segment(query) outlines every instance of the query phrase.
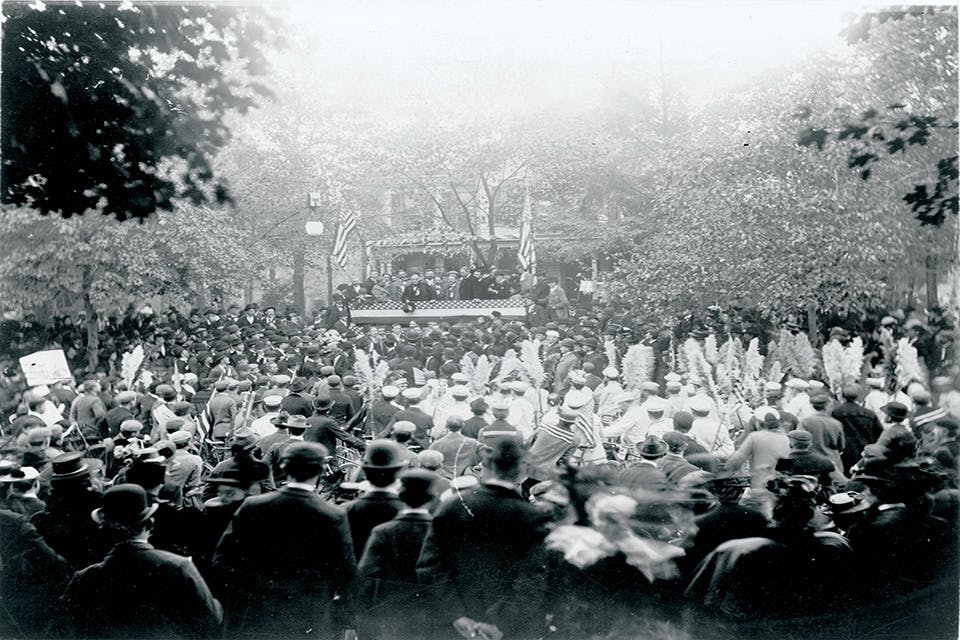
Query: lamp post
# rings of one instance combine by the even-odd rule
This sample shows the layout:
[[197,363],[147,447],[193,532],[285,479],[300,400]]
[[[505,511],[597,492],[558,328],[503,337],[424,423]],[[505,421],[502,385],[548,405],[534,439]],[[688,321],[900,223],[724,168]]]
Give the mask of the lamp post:
[[[333,286],[332,269],[332,258],[330,252],[327,250],[325,258],[327,286],[327,305],[332,303]],[[308,220],[305,225],[305,231],[308,236],[317,237],[323,235],[325,228],[323,221],[312,220]],[[309,192],[307,205],[310,213],[316,213],[320,206],[322,194],[318,192]]]

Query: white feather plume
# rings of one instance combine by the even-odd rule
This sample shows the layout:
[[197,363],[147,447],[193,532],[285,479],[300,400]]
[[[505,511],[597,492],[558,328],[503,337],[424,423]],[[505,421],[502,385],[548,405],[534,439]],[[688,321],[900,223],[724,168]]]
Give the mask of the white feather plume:
[[917,349],[907,338],[900,338],[897,343],[897,349],[896,356],[897,362],[895,371],[899,388],[904,389],[912,382],[919,382],[925,385],[925,378],[919,361]]
[[612,340],[606,340],[604,343],[604,352],[609,366],[617,368],[619,367],[619,360],[615,342]]
[[532,385],[539,389],[542,386],[545,378],[544,368],[539,356],[539,350],[536,344],[528,339],[521,342],[520,351],[520,359],[524,367]]
[[131,352],[124,353],[121,358],[121,377],[125,383],[128,390],[133,390],[133,386],[139,370],[144,360],[144,352],[141,345],[137,345]]
[[473,375],[470,379],[469,385],[474,394],[480,396],[486,395],[487,391],[487,386],[489,382],[492,371],[492,365],[489,359],[485,354],[478,357],[475,367]]
[[693,338],[688,338],[684,343],[682,348],[683,360],[686,366],[686,373],[688,382],[699,384],[705,384],[705,380],[702,379],[702,374],[698,362],[703,354],[701,346],[697,340]]
[[513,373],[519,370],[522,370],[523,366],[515,351],[512,349],[508,349],[499,363],[499,367],[496,379],[497,381],[501,381]]
[[374,379],[374,372],[367,353],[359,349],[354,349],[354,372],[359,381],[362,394],[367,396],[372,402],[375,398]]
[[623,360],[623,369],[622,373],[624,385],[627,390],[637,390],[641,384],[651,379],[654,366],[654,356],[652,347],[640,344],[629,346]]
[[745,397],[752,404],[757,404],[763,400],[762,383],[762,374],[764,358],[759,351],[759,339],[755,337],[750,341],[741,361],[741,383]]
[[719,355],[717,341],[715,334],[710,334],[705,338],[702,351],[704,356],[708,363],[714,365],[717,363]]

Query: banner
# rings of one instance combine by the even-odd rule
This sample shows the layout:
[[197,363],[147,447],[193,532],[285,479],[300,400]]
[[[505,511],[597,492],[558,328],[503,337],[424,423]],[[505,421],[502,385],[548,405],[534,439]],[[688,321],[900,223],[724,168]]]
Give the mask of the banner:
[[28,386],[48,385],[60,381],[69,380],[72,376],[62,349],[39,351],[23,357],[18,360],[23,371]]

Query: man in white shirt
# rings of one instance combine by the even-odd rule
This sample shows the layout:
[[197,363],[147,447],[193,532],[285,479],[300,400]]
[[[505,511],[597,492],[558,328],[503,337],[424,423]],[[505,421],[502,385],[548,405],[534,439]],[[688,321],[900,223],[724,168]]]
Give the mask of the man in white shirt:
[[283,396],[277,395],[268,395],[261,400],[265,411],[264,415],[254,420],[250,425],[250,429],[260,438],[270,435],[278,431],[271,420],[279,415],[281,404],[283,400]]
[[734,453],[734,444],[727,429],[719,420],[709,417],[712,406],[710,399],[702,395],[697,395],[690,399],[689,408],[694,417],[693,425],[688,435],[693,438],[711,454],[724,458],[728,457]]

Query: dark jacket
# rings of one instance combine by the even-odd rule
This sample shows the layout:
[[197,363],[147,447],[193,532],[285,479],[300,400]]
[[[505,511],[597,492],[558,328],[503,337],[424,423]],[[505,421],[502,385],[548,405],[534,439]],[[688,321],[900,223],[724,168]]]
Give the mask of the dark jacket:
[[52,550],[25,517],[0,509],[0,556],[2,563],[0,570],[0,599],[4,607],[4,615],[0,617],[0,637],[46,637],[53,616],[57,613],[56,600],[61,594],[73,571],[66,561]]
[[315,492],[286,486],[273,493],[247,498],[234,515],[214,553],[214,564],[220,572],[224,584],[229,586],[227,609],[230,614],[228,634],[259,632],[269,637],[301,636],[312,627],[315,637],[327,637],[340,629],[352,627],[356,566],[346,515],[342,509],[320,498]]
[[416,568],[423,542],[431,528],[431,515],[411,512],[398,515],[392,520],[374,527],[364,550],[358,567],[363,583],[364,602],[369,606],[394,604],[402,607],[411,603],[416,597],[417,577]]
[[74,622],[76,635],[83,637],[152,638],[213,636],[223,619],[223,611],[190,559],[155,549],[147,541],[128,541],[116,545],[103,561],[77,572],[67,589],[65,596],[66,605]]
[[526,623],[536,622],[522,605],[524,593],[516,588],[530,567],[526,562],[545,535],[546,516],[515,491],[502,486],[484,484],[462,492],[460,499],[444,502],[434,515],[433,527],[426,539],[418,562],[417,571],[422,584],[432,585],[439,601],[434,609],[449,622],[463,616],[496,624],[508,635],[515,633]]
[[376,526],[392,520],[405,505],[396,495],[385,491],[374,490],[344,505],[349,522],[356,558],[360,558],[372,530]]
[[311,398],[299,393],[290,393],[282,398],[280,407],[282,411],[285,411],[292,415],[300,415],[304,417],[310,417],[313,413],[312,401]]
[[884,430],[878,418],[874,412],[853,402],[844,402],[833,409],[830,415],[841,423],[845,442],[845,446],[841,454],[841,458],[845,473],[860,460],[864,447],[877,441]]
[[366,434],[375,436],[383,432],[391,422],[395,414],[401,411],[401,407],[381,398],[371,403],[368,415]]

